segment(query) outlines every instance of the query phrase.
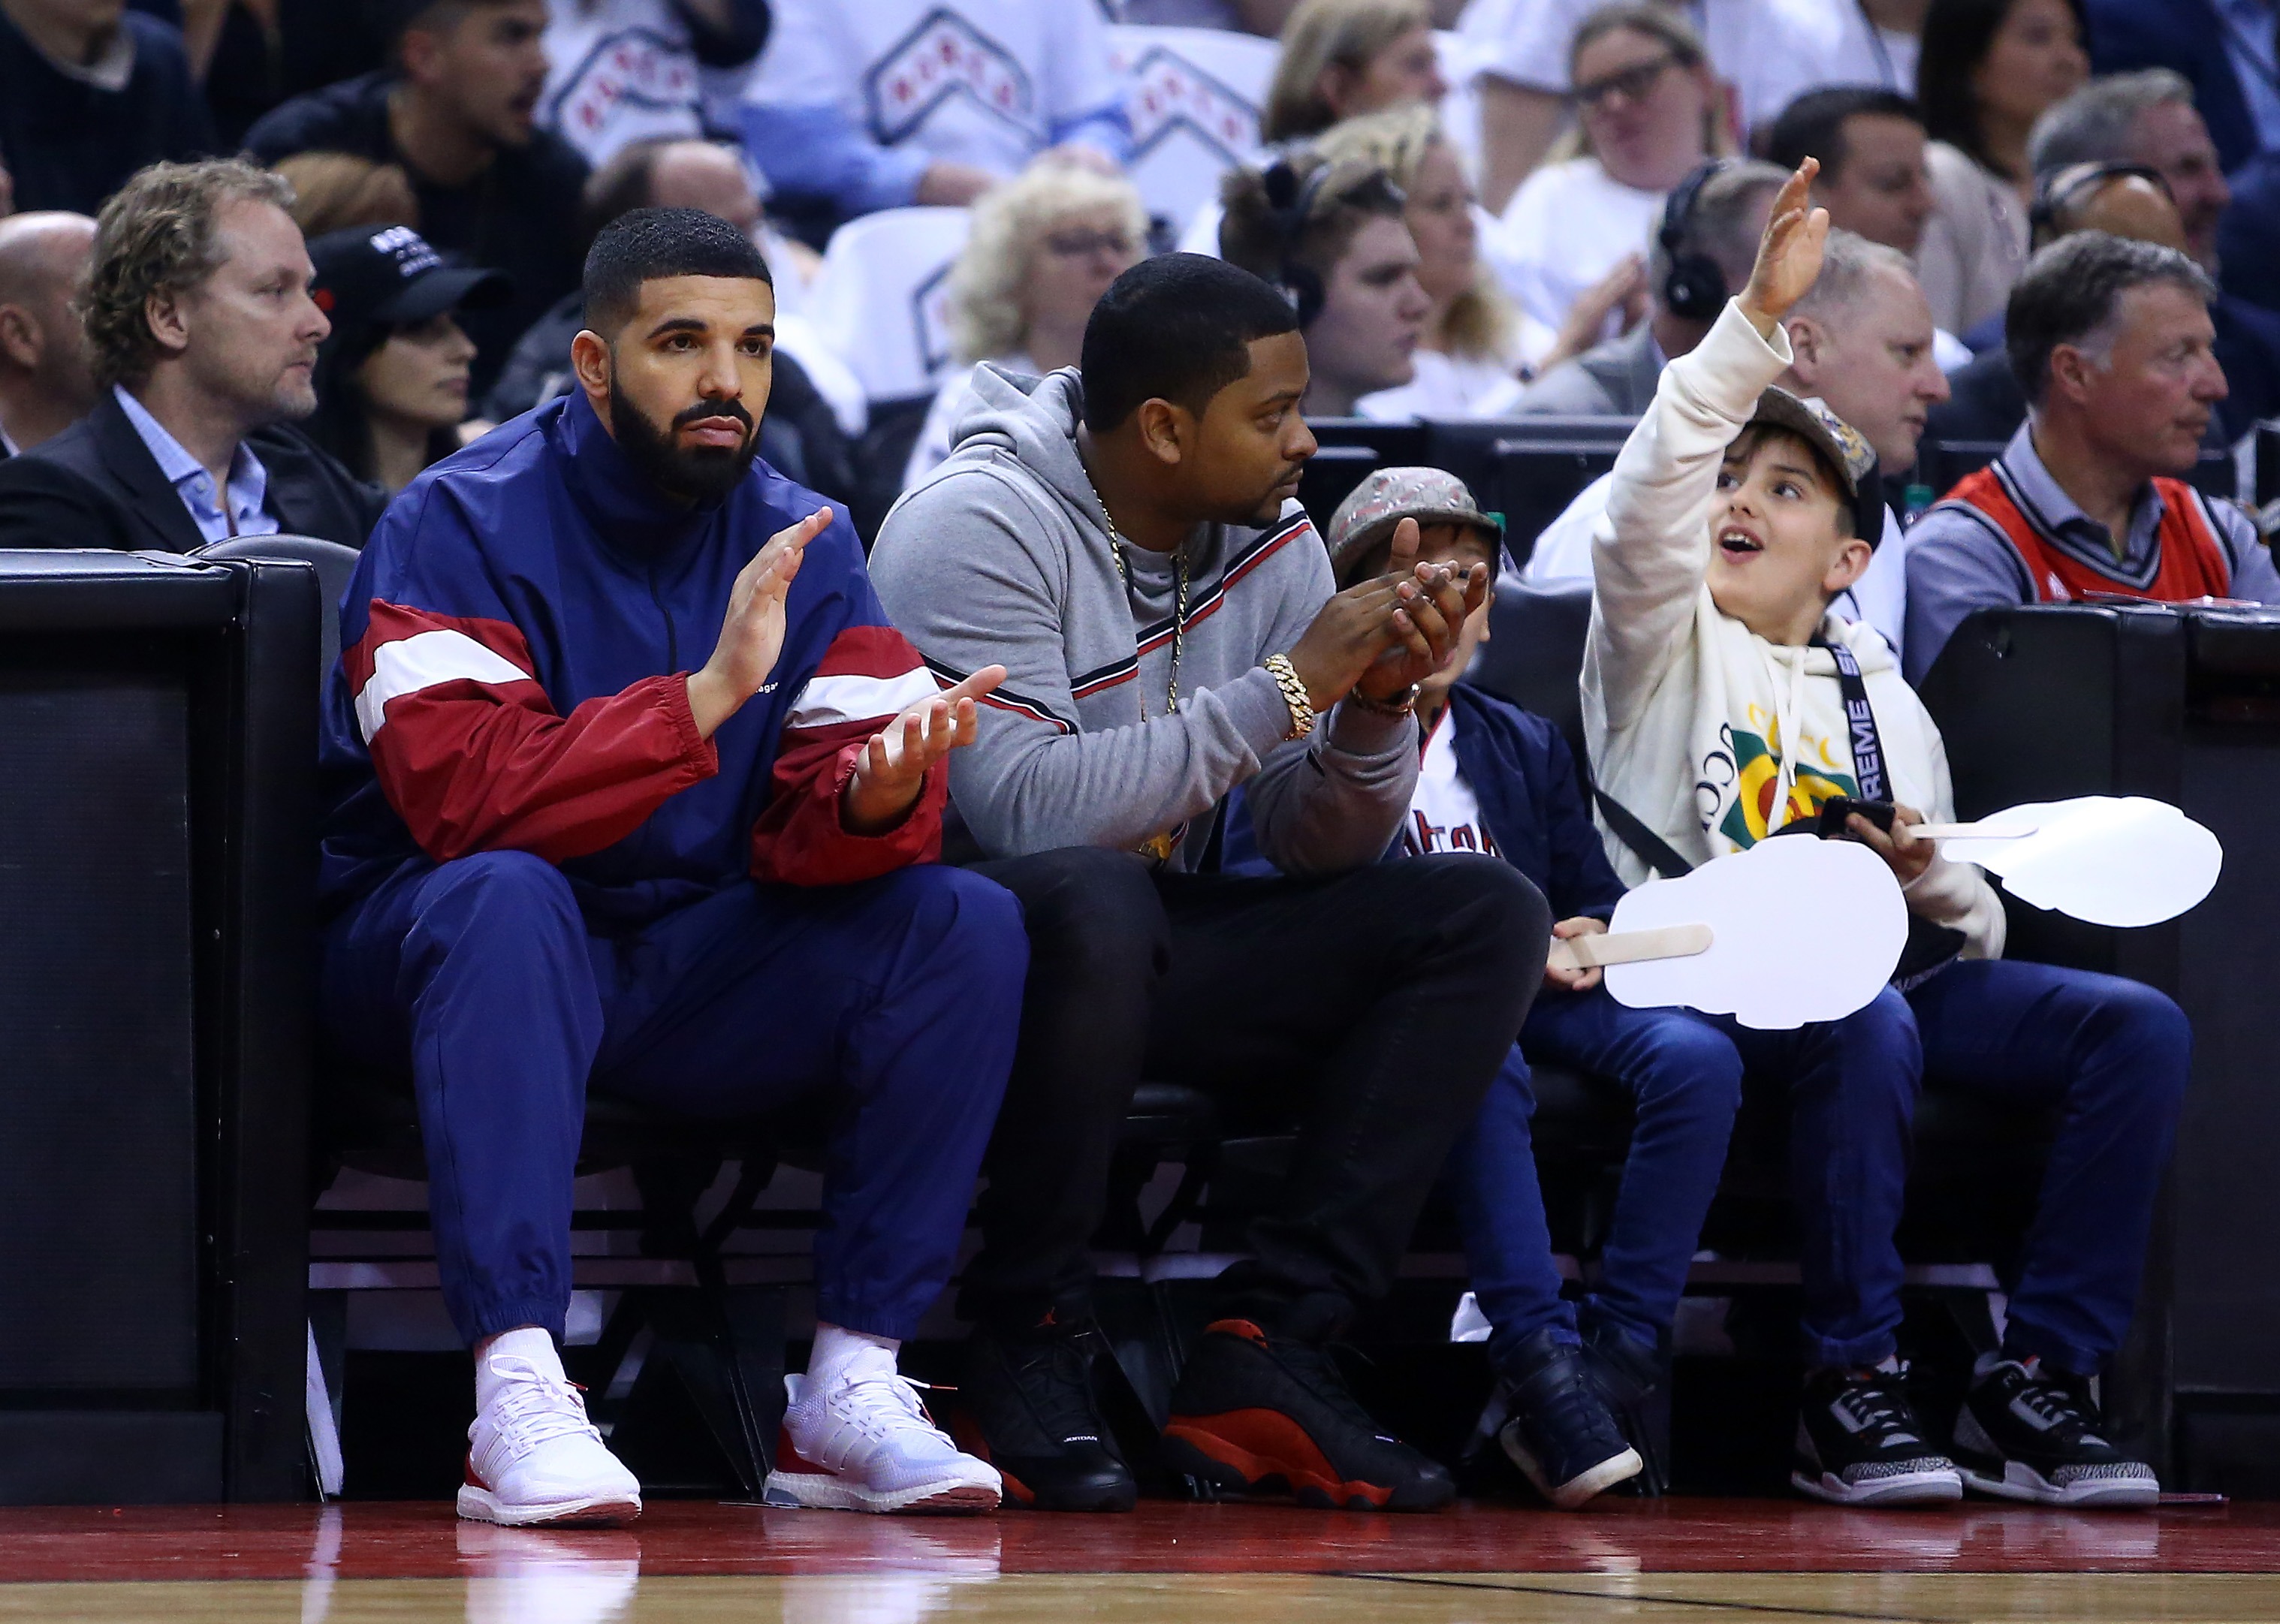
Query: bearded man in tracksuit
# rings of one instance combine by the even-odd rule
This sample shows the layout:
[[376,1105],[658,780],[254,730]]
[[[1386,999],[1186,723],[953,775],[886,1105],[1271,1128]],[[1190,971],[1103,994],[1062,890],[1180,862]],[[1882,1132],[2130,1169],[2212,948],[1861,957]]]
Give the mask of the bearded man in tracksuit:
[[999,886],[937,863],[947,754],[973,737],[974,701],[1002,672],[941,690],[879,606],[846,520],[753,457],[775,316],[767,266],[734,227],[698,211],[649,209],[612,223],[589,255],[574,390],[429,469],[395,502],[374,535],[343,605],[343,656],[325,697],[324,1018],[334,1043],[405,1066],[419,1101],[443,1289],[458,1330],[475,1350],[477,1403],[460,1515],[518,1525],[637,1515],[640,1487],[601,1443],[558,1358],[570,1288],[570,1193],[588,1087],[697,1120],[746,1115],[828,1086],[839,1091],[816,1260],[819,1333],[766,1491],[771,1503],[879,1511],[990,1509],[999,1476],[933,1428],[895,1356],[946,1279],[1011,1062],[1027,957],[1019,908]]

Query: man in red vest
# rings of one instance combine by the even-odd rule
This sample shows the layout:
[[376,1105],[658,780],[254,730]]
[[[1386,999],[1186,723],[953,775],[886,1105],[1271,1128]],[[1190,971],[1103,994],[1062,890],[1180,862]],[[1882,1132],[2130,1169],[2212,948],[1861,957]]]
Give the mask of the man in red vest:
[[2191,258],[2172,248],[2086,230],[2041,250],[2010,296],[2006,326],[2007,356],[2030,404],[2029,418],[1993,464],[1960,481],[1909,535],[1906,675],[1919,682],[1962,619],[1981,606],[2103,598],[2180,602],[2212,596],[2280,603],[2280,573],[2249,515],[2230,503],[2205,497],[2187,483],[2215,405],[2228,394],[2224,374],[2212,351],[2214,283]]

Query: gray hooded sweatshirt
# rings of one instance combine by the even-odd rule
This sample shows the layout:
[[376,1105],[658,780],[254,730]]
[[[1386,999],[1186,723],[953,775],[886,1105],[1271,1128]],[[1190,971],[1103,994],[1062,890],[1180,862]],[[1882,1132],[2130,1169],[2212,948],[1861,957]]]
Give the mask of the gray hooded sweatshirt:
[[1410,804],[1419,764],[1414,721],[1336,705],[1306,740],[1284,743],[1290,716],[1282,691],[1261,661],[1294,645],[1335,589],[1325,549],[1296,502],[1267,529],[1201,525],[1182,546],[1190,576],[1177,712],[1166,714],[1176,582],[1175,558],[1128,547],[1129,591],[1119,575],[1103,510],[1076,450],[1082,390],[1074,369],[1031,381],[982,365],[974,378],[979,404],[955,429],[952,456],[894,507],[881,531],[869,566],[887,612],[946,682],[998,663],[1009,673],[981,711],[978,741],[951,757],[951,793],[964,825],[992,858],[1080,845],[1135,850],[1160,832],[1176,833],[1170,867],[1192,870],[1208,844],[1216,804],[1243,783],[1260,853],[1287,874],[1324,874],[1371,863],[1386,850]]

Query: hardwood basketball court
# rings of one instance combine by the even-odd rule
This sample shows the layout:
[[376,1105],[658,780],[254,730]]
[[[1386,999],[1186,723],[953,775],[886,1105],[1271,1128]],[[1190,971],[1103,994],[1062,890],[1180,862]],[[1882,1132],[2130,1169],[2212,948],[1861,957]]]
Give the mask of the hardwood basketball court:
[[898,1520],[696,1502],[658,1502],[635,1528],[545,1533],[459,1523],[444,1504],[0,1511],[0,1620],[160,1620],[171,1624],[646,1624],[648,1620],[801,1624],[1209,1620],[1276,1624],[1759,1624],[1838,1620],[1899,1624],[2065,1624],[2065,1620],[2224,1624],[2280,1620],[2280,1506],[2240,1505],[2092,1516],[1976,1504],[1948,1512],[1869,1514],[1774,1501],[1679,1500],[1613,1505],[1573,1516],[1483,1504],[1416,1519],[1148,1503],[1134,1516]]

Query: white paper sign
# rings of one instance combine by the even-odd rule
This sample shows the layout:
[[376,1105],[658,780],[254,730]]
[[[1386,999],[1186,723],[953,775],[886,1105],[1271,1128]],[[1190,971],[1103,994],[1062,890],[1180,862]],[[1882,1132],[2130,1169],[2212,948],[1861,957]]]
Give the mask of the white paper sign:
[[2191,909],[2208,895],[2222,871],[2222,850],[2215,834],[2167,803],[2143,797],[2089,797],[2053,803],[2024,804],[1979,821],[1983,828],[2032,827],[2035,833],[2014,838],[1955,837],[1940,842],[1943,855],[1952,860],[1975,863],[2002,877],[2006,889],[2026,902],[2099,925],[2130,928],[2163,922]]
[[1605,983],[1617,1001],[1634,1008],[1683,1005],[1710,1013],[1730,1013],[1745,1027],[1775,1031],[1848,1016],[1874,1000],[1899,964],[1907,936],[1906,905],[1891,871],[1872,850],[1856,842],[1794,836],[1764,840],[1747,850],[1714,859],[1682,879],[1652,881],[1626,894],[1614,912],[1611,933],[1703,922],[1715,937],[1707,951],[1689,957],[1610,966]]

